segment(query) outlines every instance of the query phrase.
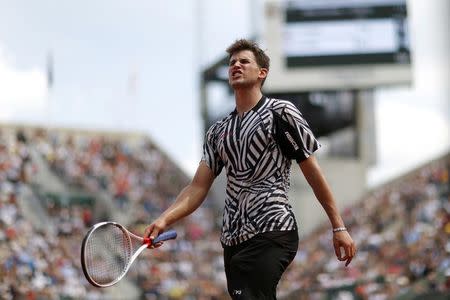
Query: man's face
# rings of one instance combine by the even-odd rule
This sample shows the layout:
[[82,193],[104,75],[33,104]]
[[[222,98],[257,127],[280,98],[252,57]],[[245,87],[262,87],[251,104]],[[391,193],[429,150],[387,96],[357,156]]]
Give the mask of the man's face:
[[267,70],[258,66],[256,59],[252,51],[248,50],[243,50],[233,54],[229,61],[229,67],[228,71],[229,83],[233,89],[253,87],[256,84],[260,85],[263,78],[267,77]]

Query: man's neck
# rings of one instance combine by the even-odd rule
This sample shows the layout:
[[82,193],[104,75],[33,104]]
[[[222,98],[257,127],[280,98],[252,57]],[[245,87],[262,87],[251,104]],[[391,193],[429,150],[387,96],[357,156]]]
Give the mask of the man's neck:
[[261,98],[262,94],[261,90],[259,88],[255,89],[239,89],[235,90],[236,109],[239,115],[252,109],[258,102]]

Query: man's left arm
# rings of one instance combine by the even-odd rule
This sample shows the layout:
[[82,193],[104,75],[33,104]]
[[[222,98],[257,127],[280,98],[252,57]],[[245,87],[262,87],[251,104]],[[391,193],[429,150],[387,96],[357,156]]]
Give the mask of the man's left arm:
[[[311,187],[316,197],[324,209],[332,225],[333,229],[344,229],[345,226],[337,208],[336,203],[330,188],[323,174],[317,161],[314,156],[310,156],[298,164],[308,183]],[[345,230],[333,232],[333,244],[337,258],[341,261],[346,261],[345,267],[351,262],[356,252],[356,247],[354,242],[346,229]],[[344,248],[345,255],[341,255],[340,248]]]

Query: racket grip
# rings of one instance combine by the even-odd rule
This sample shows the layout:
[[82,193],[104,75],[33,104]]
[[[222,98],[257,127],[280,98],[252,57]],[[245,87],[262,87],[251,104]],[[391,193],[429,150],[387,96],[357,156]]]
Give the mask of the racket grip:
[[164,232],[156,237],[153,241],[153,244],[163,241],[169,240],[171,239],[175,239],[177,236],[177,232],[174,230],[171,230]]

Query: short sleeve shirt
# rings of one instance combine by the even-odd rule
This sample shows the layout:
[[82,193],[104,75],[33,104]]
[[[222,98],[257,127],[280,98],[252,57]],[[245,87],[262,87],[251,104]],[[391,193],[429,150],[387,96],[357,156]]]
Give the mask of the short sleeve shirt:
[[297,228],[296,221],[288,197],[291,163],[294,158],[299,163],[307,158],[320,147],[308,124],[298,109],[290,101],[266,98],[264,95],[253,109],[239,116],[236,110],[210,127],[207,133],[203,147],[203,154],[202,159],[217,177],[225,167],[227,181],[221,241],[224,245],[233,246],[249,239],[255,235],[264,232],[293,230]]

